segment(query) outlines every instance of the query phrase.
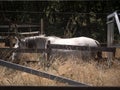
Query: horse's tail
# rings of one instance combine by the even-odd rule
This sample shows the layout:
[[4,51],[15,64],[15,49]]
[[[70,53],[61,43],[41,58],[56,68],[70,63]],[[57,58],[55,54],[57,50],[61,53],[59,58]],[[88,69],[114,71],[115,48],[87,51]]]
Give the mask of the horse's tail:
[[95,40],[95,44],[96,43],[98,47],[102,47],[101,46],[99,42]]
[[[102,57],[102,51],[98,51],[97,53],[97,57],[101,59]],[[101,46],[99,42],[95,40],[95,44],[96,43],[98,47],[102,47]]]

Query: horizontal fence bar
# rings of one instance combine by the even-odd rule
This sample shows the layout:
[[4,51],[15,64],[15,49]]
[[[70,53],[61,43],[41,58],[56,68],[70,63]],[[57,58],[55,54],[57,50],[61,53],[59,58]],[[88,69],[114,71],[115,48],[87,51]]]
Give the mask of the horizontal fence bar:
[[50,47],[52,49],[61,49],[74,50],[86,50],[97,51],[101,51],[112,52],[117,48],[113,47],[93,47],[83,46],[79,46],[67,45],[63,45],[55,44],[51,44],[47,47]]
[[[41,12],[29,11],[7,11],[3,10],[5,11],[0,11],[0,13],[26,13],[37,14],[50,13],[48,12]],[[53,12],[55,13],[59,14],[57,13],[66,14],[75,14],[75,12]],[[105,15],[103,14],[107,15],[110,13],[106,13],[100,12],[98,13],[94,13],[96,14],[100,14]],[[81,13],[77,13],[80,14],[92,14],[88,12],[79,12]],[[80,0],[83,1],[90,1],[88,0]],[[41,0],[43,1],[45,0]],[[97,1],[98,0],[96,0],[96,1]]]
[[[31,27],[29,28],[35,27],[33,28],[37,27],[36,28],[38,27],[42,27],[38,24],[39,25],[30,25],[32,24],[28,25],[29,24],[22,25],[18,25],[17,23],[17,28],[28,28]],[[8,25],[0,25],[0,28],[10,28],[10,26]]]
[[0,32],[0,36],[5,36],[12,35],[16,35],[16,33],[14,32]]
[[8,51],[6,50],[11,51],[24,53],[40,53],[47,52],[47,49],[25,49],[13,48],[0,48],[1,51],[4,50]]
[[17,25],[18,28],[25,28],[32,27],[30,28],[36,27],[36,28],[41,26],[39,25]]
[[9,28],[9,25],[0,25],[0,28]]
[[29,34],[39,34],[39,31],[35,31],[37,32],[27,32],[19,33],[20,35]]
[[40,34],[38,33],[28,33],[24,34],[26,33],[22,34],[20,33],[19,35],[27,37],[28,36],[38,36]]
[[[114,47],[94,47],[80,46],[66,45],[60,45],[54,44],[50,44],[48,47],[52,49],[61,49],[74,50],[80,50],[87,51],[85,50],[89,51],[87,50],[96,51],[104,51],[109,52],[113,52],[117,49]],[[13,48],[0,48],[0,50],[10,50],[16,52],[29,53],[41,53],[45,52],[48,53],[49,52],[48,49],[30,49],[32,48],[27,49]]]
[[70,84],[68,85],[72,85],[83,86],[88,87],[89,85],[84,84],[70,79],[63,77],[50,74],[47,73],[42,71],[43,72],[36,70],[35,70],[31,68],[27,67],[17,64],[12,63],[4,60],[0,59],[0,65],[10,68],[14,69],[28,73],[39,76],[45,78],[60,82]]
[[20,32],[17,33],[13,32],[0,32],[0,36],[4,36],[13,35],[13,36],[17,34],[18,35],[39,35],[39,31],[35,31],[37,32],[26,32],[20,33],[22,32],[18,33]]
[[100,51],[113,52],[117,49],[114,47],[99,47]]

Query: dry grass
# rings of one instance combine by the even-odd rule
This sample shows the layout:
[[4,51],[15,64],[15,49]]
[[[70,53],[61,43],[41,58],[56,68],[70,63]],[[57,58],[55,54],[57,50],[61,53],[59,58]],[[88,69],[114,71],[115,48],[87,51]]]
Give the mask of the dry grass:
[[[63,76],[80,82],[85,83],[92,86],[120,86],[120,60],[118,59],[114,59],[112,66],[109,68],[107,67],[107,63],[106,61],[98,63],[94,60],[90,60],[89,62],[74,58],[68,58],[68,59],[64,61],[63,59],[58,58],[57,57],[49,68],[45,70],[41,64],[35,63],[29,63],[25,65],[32,68],[33,68],[37,70],[46,71],[46,72],[60,76]],[[0,85],[3,86],[9,86],[7,85],[14,86],[67,86],[67,84],[61,83],[55,81],[40,77],[34,75],[19,71],[14,70],[4,67],[0,66]],[[28,59],[34,60],[38,58],[35,57],[40,57],[39,55],[35,54],[24,54],[22,57],[22,61],[23,63],[25,59],[29,60]],[[120,55],[118,54],[120,51],[118,48],[117,52],[116,57],[119,57]]]

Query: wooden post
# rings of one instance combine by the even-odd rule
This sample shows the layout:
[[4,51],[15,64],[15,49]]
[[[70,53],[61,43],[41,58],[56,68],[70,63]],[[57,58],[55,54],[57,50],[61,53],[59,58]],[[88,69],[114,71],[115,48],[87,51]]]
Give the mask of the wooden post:
[[41,35],[45,33],[44,32],[43,30],[44,30],[43,26],[44,28],[43,23],[43,18],[41,18],[41,29],[40,33]]

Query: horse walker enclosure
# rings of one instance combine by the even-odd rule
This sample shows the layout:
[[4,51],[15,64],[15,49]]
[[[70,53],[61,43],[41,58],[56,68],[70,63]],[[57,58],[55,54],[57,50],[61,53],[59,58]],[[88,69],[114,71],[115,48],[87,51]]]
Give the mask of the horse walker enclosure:
[[[120,29],[119,16],[118,18],[119,14],[117,11],[116,11],[111,14],[107,16],[107,47],[89,47],[89,48],[85,46],[82,47],[82,46],[65,45],[56,45],[50,44],[50,41],[47,46],[47,50],[42,50],[38,49],[37,51],[33,49],[29,50],[27,48],[27,50],[11,48],[1,48],[1,50],[5,49],[6,50],[10,50],[18,52],[27,52],[32,53],[37,52],[35,53],[42,52],[46,52],[47,54],[47,60],[49,60],[51,50],[54,49],[64,49],[81,50],[90,50],[93,51],[91,50],[97,51],[108,52],[108,65],[109,65],[113,57],[113,52],[114,54],[116,50],[116,46],[114,44],[113,46],[114,34],[114,25],[115,21],[118,27],[120,33]],[[45,33],[44,31],[44,27],[43,18],[41,18],[37,24],[32,24],[32,22],[30,19],[28,24],[17,24],[15,20],[13,18],[13,22],[12,20],[10,20],[4,16],[6,19],[8,23],[9,21],[9,25],[0,25],[0,29],[8,29],[7,32],[0,32],[0,36],[2,37],[0,40],[0,42],[5,42],[5,45],[7,45],[11,47],[13,47],[13,43],[10,37],[12,37],[16,36],[22,38],[20,37],[33,36],[38,35],[42,34],[41,35]],[[24,29],[28,28],[28,30],[29,31],[25,32],[21,30],[18,29],[24,28]],[[15,11],[6,11],[9,13],[15,13]],[[32,31],[32,28],[39,28],[35,31]],[[28,13],[33,13],[33,14],[35,13],[40,14],[42,13],[34,12],[30,12]],[[23,13],[27,13],[29,12],[24,12],[23,10]],[[18,10],[17,14],[19,12]],[[1,13],[3,13],[2,11]]]
[[[116,22],[119,32],[120,34],[120,25],[119,17],[119,13],[116,11],[111,14],[107,16],[107,48],[106,46],[104,47],[93,47],[81,46],[65,45],[60,45],[50,44],[50,41],[48,42],[47,49],[20,49],[16,48],[18,49],[13,48],[0,48],[0,50],[6,50],[10,51],[11,50],[15,52],[19,52],[23,53],[21,52],[28,53],[43,53],[43,52],[47,53],[46,61],[50,61],[50,54],[52,49],[60,49],[77,50],[84,50],[97,51],[108,52],[108,56],[107,60],[108,62],[108,66],[112,65],[111,64],[112,59],[113,57],[113,53],[115,53],[116,49],[116,47],[120,47],[118,45],[114,45],[113,43],[114,37],[114,23]],[[0,25],[0,29],[8,29],[8,32],[0,32],[0,36],[4,37],[6,38],[1,38],[0,40],[1,42],[5,42],[7,45],[6,40],[8,40],[9,41],[10,47],[12,47],[10,43],[11,43],[10,40],[9,40],[12,35],[12,37],[16,36],[18,37],[29,36],[33,36],[37,35],[44,34],[44,30],[43,26],[44,26],[42,17],[39,24],[33,24],[31,23],[33,22],[29,22],[32,24],[17,24],[16,22],[10,22],[9,25]],[[1,59],[0,61],[0,65],[5,66],[9,68],[15,69],[18,70],[29,73],[40,76],[47,78],[54,80],[54,78],[57,82],[57,80],[61,82],[65,82],[66,84],[66,82],[71,85],[76,85],[85,86],[89,86],[85,84],[84,84],[74,81],[68,79],[55,76],[48,74],[47,74],[43,72],[36,71],[32,69],[24,67],[25,66],[18,65],[10,62],[10,64],[7,60],[5,61]],[[30,31],[28,32],[18,32],[18,28],[29,28]],[[31,28],[37,28],[35,27],[39,28],[38,30],[33,32],[32,30],[31,32]],[[14,32],[9,32],[12,30]],[[61,81],[59,80],[62,79]]]

